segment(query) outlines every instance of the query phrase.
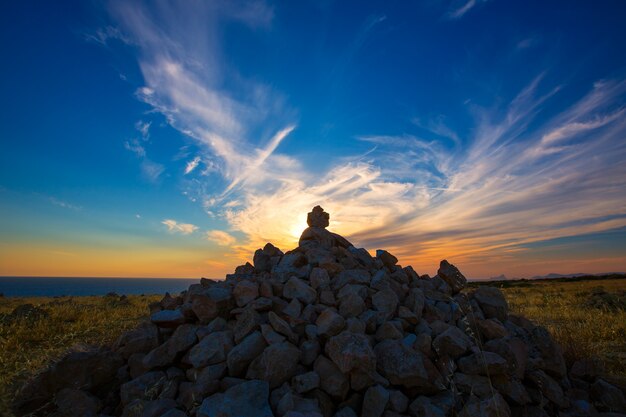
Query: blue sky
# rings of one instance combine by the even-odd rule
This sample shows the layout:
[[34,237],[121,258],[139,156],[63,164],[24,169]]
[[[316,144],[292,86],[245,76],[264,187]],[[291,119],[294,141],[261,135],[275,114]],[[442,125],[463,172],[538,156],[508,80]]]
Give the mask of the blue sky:
[[552,272],[599,272],[626,270],[626,41],[624,2],[440,1],[419,2],[280,2],[251,1],[63,2],[18,2],[3,5],[0,17],[0,99],[0,275],[218,276],[251,257],[251,251],[270,240],[285,248],[294,247],[310,207],[321,203],[331,214],[331,227],[367,249],[387,248],[423,273],[434,273],[439,259],[449,258],[471,277],[528,276]]

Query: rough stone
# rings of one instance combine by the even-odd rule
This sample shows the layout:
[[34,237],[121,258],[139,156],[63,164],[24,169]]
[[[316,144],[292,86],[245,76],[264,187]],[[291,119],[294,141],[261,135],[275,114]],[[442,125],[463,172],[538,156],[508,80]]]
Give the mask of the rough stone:
[[467,280],[459,270],[455,266],[451,264],[446,260],[442,260],[437,274],[448,284],[451,289],[453,294],[455,294],[462,290],[467,284]]
[[380,385],[376,385],[367,389],[364,396],[361,417],[381,417],[387,405],[390,395],[386,389]]
[[229,352],[234,347],[232,332],[230,331],[220,331],[209,334],[205,337],[189,351],[184,360],[187,363],[191,364],[195,369],[225,361]]
[[316,291],[312,288],[304,281],[296,277],[292,277],[285,285],[283,289],[283,296],[289,300],[293,299],[297,299],[305,304],[310,304],[315,302],[317,295]]
[[322,336],[330,337],[339,334],[345,327],[346,322],[344,318],[339,314],[332,310],[327,308],[322,311],[318,317],[315,323],[318,329],[318,333]]
[[338,335],[330,338],[326,344],[325,351],[328,356],[337,366],[343,373],[349,373],[352,369],[357,368],[373,371],[376,367],[376,357],[368,339],[365,335],[344,331]]
[[400,385],[410,388],[418,388],[426,392],[433,392],[444,388],[442,377],[429,359],[425,357],[420,353],[405,345],[400,340],[386,340],[377,344],[374,348],[377,361],[377,370],[394,385]]
[[244,280],[236,284],[233,290],[233,296],[237,305],[240,307],[246,306],[250,302],[257,298],[259,295],[259,288],[257,283],[248,280]]
[[268,382],[271,388],[276,388],[293,377],[297,371],[297,366],[301,355],[300,350],[287,341],[282,343],[274,344],[270,345],[264,349],[262,354],[252,361],[248,368],[246,379],[260,379]]
[[244,375],[249,364],[264,351],[267,346],[265,339],[259,331],[255,331],[243,339],[240,344],[237,345],[231,349],[227,356],[227,362],[229,375],[234,377]]
[[162,310],[152,314],[150,318],[152,322],[156,325],[160,327],[176,327],[181,324],[185,323],[186,319],[184,315],[181,310],[177,309],[175,310]]
[[252,380],[235,386],[222,393],[215,394],[204,400],[196,415],[199,417],[274,417],[268,402],[269,392],[269,386],[267,382],[258,380]]
[[440,355],[446,355],[453,358],[457,358],[465,353],[471,345],[471,340],[463,331],[456,327],[451,326],[442,333],[435,337],[432,343],[434,350]]
[[478,303],[486,318],[492,318],[497,319],[501,322],[505,321],[507,317],[508,305],[504,296],[498,288],[486,286],[481,286],[473,292],[473,297]]

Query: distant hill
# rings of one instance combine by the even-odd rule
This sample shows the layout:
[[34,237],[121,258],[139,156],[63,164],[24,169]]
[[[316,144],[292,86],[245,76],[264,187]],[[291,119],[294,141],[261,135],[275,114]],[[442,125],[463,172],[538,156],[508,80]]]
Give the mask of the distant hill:
[[625,272],[609,272],[605,273],[595,273],[597,274],[583,273],[565,274],[551,273],[540,276],[535,276],[529,279],[546,279],[567,278],[590,277],[599,277],[611,275],[625,275]]

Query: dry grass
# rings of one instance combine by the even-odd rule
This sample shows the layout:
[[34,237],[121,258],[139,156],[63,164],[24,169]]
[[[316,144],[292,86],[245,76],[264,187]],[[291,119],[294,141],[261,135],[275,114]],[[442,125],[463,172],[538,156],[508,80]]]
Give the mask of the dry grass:
[[[135,326],[137,322],[147,315],[149,302],[160,300],[161,296],[130,296],[125,300],[121,300],[117,297],[93,297],[74,297],[52,298],[41,297],[23,298],[0,298],[0,415],[10,415],[9,404],[13,397],[16,386],[52,360],[59,357],[75,344],[106,344],[112,342],[124,331]],[[46,315],[38,317],[35,313],[14,319],[10,314],[15,308],[27,303],[42,309]]]
[[577,360],[585,358],[595,358],[604,364],[607,376],[624,387],[626,380],[626,279],[596,279],[592,281],[565,282],[545,281],[529,283],[502,289],[506,297],[512,312],[526,317],[546,327],[561,346],[568,366]]

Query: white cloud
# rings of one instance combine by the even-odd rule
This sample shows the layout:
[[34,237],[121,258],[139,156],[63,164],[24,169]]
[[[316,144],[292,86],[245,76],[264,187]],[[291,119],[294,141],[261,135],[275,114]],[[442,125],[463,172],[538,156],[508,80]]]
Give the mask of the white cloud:
[[186,175],[194,171],[198,166],[200,162],[200,158],[201,157],[197,156],[187,163],[185,168],[184,173]]
[[211,241],[221,246],[231,246],[236,242],[236,238],[226,232],[219,230],[212,230],[206,232],[206,238]]
[[142,175],[145,179],[151,182],[157,182],[164,171],[165,167],[161,164],[157,163],[146,158],[142,160],[140,165],[141,169]]
[[54,197],[49,197],[49,201],[54,205],[64,208],[77,211],[82,210],[82,207],[77,205],[72,204],[68,202],[58,199]]
[[139,157],[145,157],[146,153],[145,148],[141,145],[137,139],[132,139],[124,142],[124,148],[132,152]]
[[176,221],[171,219],[167,219],[160,222],[168,227],[168,231],[173,232],[177,232],[182,234],[187,235],[192,233],[198,229],[198,227],[192,224],[186,223],[179,223]]
[[468,0],[460,4],[456,1],[454,2],[454,6],[448,11],[447,16],[448,18],[453,20],[455,19],[459,19],[462,17],[479,3],[487,0]]
[[135,127],[141,134],[143,139],[145,140],[149,139],[149,132],[152,122],[145,122],[140,120],[135,123]]

